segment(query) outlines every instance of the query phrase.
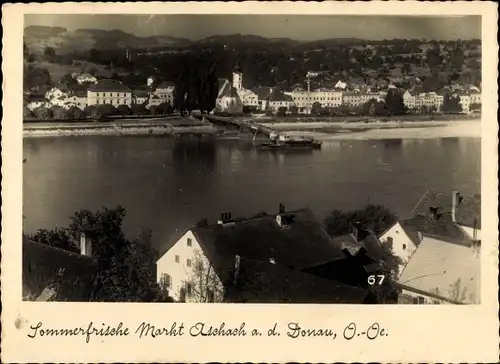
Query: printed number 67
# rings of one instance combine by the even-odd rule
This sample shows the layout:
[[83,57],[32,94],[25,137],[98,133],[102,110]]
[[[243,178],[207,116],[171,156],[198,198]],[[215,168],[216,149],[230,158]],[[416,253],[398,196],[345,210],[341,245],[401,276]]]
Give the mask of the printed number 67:
[[377,278],[378,280],[378,285],[381,285],[383,282],[385,278],[385,275],[370,275],[368,278],[368,283],[369,285],[373,285],[377,283]]

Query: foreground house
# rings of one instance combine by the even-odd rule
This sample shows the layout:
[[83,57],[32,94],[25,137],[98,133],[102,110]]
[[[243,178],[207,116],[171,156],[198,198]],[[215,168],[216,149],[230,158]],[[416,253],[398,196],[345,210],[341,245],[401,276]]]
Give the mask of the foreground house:
[[445,241],[435,237],[424,235],[415,253],[411,258],[397,281],[403,292],[399,295],[399,303],[409,304],[480,304],[480,242],[472,242],[468,244]]
[[243,101],[240,97],[236,89],[232,83],[230,83],[228,79],[223,78],[218,80],[218,84],[219,90],[216,100],[216,104],[215,109],[216,112],[241,113],[243,110]]
[[318,276],[287,268],[277,264],[243,258],[236,256],[233,283],[228,284],[224,300],[233,303],[316,303],[343,304],[351,304],[374,303],[373,299],[367,289],[359,288],[329,279],[322,278]]
[[274,264],[286,269],[299,270],[344,256],[341,249],[327,233],[322,224],[316,218],[309,209],[286,212],[282,205],[278,214],[234,221],[229,214],[224,214],[217,224],[196,227],[184,233],[157,262],[157,278],[160,285],[167,289],[172,297],[177,301],[198,302],[223,302],[229,287],[233,286],[236,256],[265,263]]
[[80,302],[91,301],[97,274],[97,263],[91,256],[90,245],[88,241],[82,240],[81,254],[74,253],[43,244],[23,239],[23,262],[22,270],[23,300],[34,301],[65,301]]
[[427,192],[420,200],[413,210],[415,216],[409,219],[396,222],[395,224],[380,236],[380,241],[389,245],[393,252],[402,260],[401,271],[420,245],[424,234],[435,236],[445,241],[468,244],[472,241],[480,241],[480,198],[462,198],[457,191],[450,195],[441,193]]

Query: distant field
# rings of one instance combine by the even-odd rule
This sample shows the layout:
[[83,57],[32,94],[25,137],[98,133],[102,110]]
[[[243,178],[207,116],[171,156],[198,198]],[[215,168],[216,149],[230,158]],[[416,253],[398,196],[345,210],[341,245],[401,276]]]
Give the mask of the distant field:
[[67,74],[75,73],[79,73],[83,71],[88,71],[93,68],[97,69],[97,75],[104,77],[110,77],[115,71],[119,74],[123,73],[118,69],[114,70],[106,70],[103,65],[95,64],[91,62],[83,62],[79,65],[64,65],[46,62],[44,61],[40,62],[36,61],[28,64],[36,68],[43,68],[47,69],[50,74],[52,81],[57,81],[63,76]]

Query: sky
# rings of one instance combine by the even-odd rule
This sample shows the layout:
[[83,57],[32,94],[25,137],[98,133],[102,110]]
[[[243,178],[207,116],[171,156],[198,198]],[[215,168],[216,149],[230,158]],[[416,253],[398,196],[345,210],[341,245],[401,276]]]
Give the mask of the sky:
[[257,35],[269,38],[287,38],[306,41],[333,38],[357,38],[375,40],[399,38],[410,38],[448,40],[481,38],[481,16],[381,16],[377,15],[367,16],[325,15],[135,15],[121,15],[45,14],[41,15],[27,14],[25,18],[25,26],[34,25],[59,26],[71,30],[85,28],[104,29],[108,30],[117,29],[140,36],[165,35],[197,40],[214,35],[238,34]]

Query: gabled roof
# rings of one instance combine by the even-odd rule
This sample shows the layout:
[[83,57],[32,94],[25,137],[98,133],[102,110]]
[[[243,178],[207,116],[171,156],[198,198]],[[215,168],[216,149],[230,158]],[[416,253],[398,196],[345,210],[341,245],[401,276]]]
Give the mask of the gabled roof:
[[[477,228],[481,229],[481,198],[479,194],[473,197],[465,197],[461,196],[455,214],[457,223],[470,227],[474,227],[474,223]],[[414,215],[428,216],[430,207],[438,207],[440,213],[450,213],[452,209],[452,194],[430,191],[425,193],[425,194],[416,205],[413,210]]]
[[96,92],[131,92],[131,90],[120,82],[116,80],[108,79],[101,79],[103,80],[99,80],[96,84],[91,85],[88,89],[89,91]]
[[259,100],[267,100],[271,94],[273,89],[271,87],[259,86],[251,90],[258,96]]
[[293,102],[292,96],[284,94],[281,89],[275,88],[271,94],[270,93],[269,100],[271,102]]
[[161,89],[170,89],[176,86],[175,85],[173,82],[169,81],[162,81],[156,88],[156,90]]
[[133,95],[137,97],[149,97],[149,92],[146,90],[133,90]]
[[288,212],[287,216],[294,215],[293,221],[288,226],[282,227],[277,224],[275,214],[241,221],[224,225],[212,225],[194,228],[192,231],[206,255],[221,278],[227,277],[227,272],[233,270],[235,255],[251,259],[269,262],[272,258],[279,264],[289,268],[299,269],[344,256],[340,247],[335,244],[324,228],[322,224],[308,208]]
[[236,90],[232,84],[228,82],[225,83],[224,82],[221,89],[219,89],[218,98],[228,97],[231,98],[239,98],[239,96]]
[[238,279],[236,284],[228,287],[225,300],[230,302],[251,303],[325,303],[348,304],[359,304],[364,302],[368,294],[367,290],[291,269],[275,264],[242,258],[240,262]]
[[351,255],[356,255],[358,252],[362,247],[362,246],[355,238],[353,234],[346,234],[341,236],[340,236],[333,239],[334,243],[339,246],[340,246],[342,250],[346,249]]
[[74,95],[78,97],[87,97],[87,91],[85,90],[76,90],[75,92],[74,90]]
[[452,221],[451,213],[438,214],[437,216],[417,216],[407,220],[401,221],[400,224],[408,236],[417,247],[420,243],[419,232],[423,235],[432,236],[448,242],[469,246],[472,242],[462,229],[457,224]]
[[23,296],[29,296],[33,299],[38,299],[46,289],[52,289],[56,295],[52,300],[59,301],[66,301],[81,302],[90,300],[93,292],[94,284],[97,273],[97,264],[94,259],[60,249],[44,244],[34,242],[24,239],[23,242]]
[[[399,283],[405,286],[404,288],[414,289],[430,293],[456,301],[461,301],[459,296],[463,296],[466,302],[472,303],[480,298],[479,285],[480,287],[480,253],[472,248],[449,243],[436,239],[425,236],[420,245],[408,262],[398,280]],[[456,285],[459,280],[460,294],[453,294],[453,285]]]

